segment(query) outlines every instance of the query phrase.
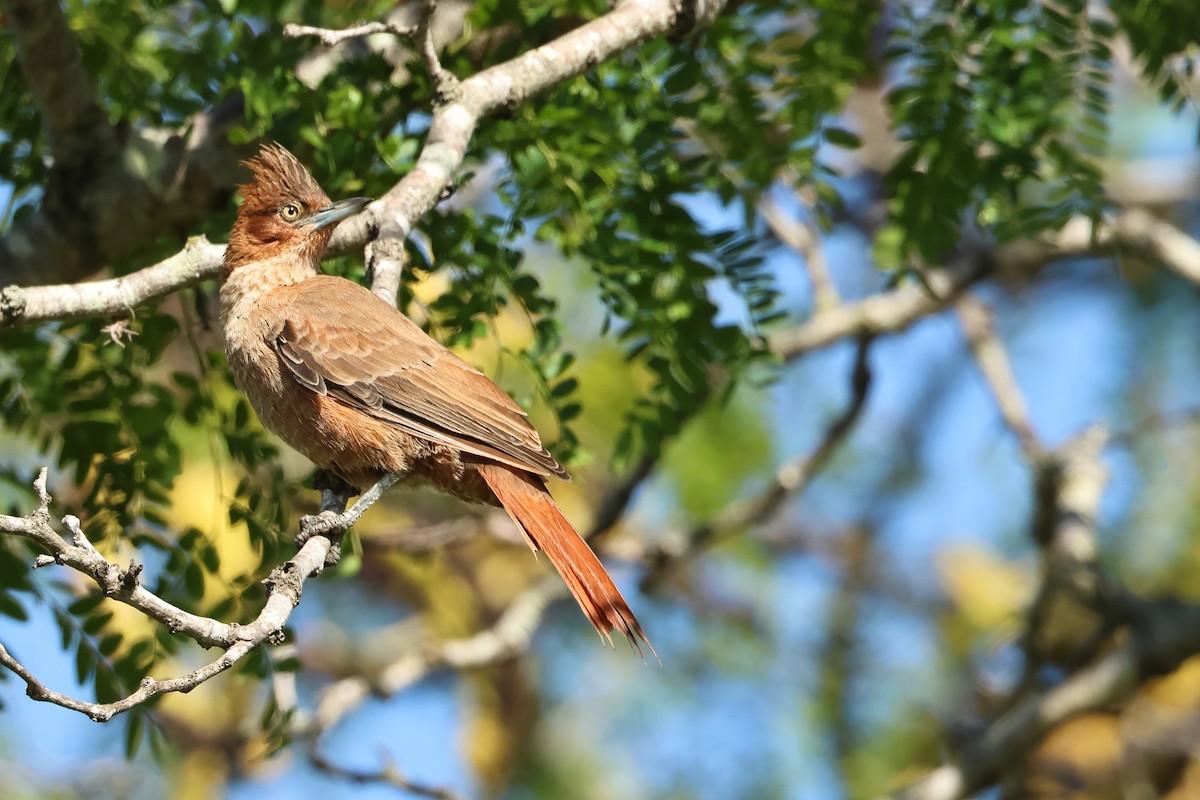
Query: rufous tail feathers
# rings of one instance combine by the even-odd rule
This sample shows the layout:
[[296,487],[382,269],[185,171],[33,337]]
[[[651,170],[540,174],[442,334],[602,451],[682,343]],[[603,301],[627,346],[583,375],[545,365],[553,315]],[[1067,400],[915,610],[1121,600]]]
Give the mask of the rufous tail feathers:
[[539,478],[498,464],[479,465],[479,472],[513,520],[523,532],[532,549],[544,552],[567,586],[584,613],[602,637],[612,644],[611,631],[618,628],[632,644],[639,649],[638,637],[653,649],[630,608],[601,563],[584,540],[567,520]]

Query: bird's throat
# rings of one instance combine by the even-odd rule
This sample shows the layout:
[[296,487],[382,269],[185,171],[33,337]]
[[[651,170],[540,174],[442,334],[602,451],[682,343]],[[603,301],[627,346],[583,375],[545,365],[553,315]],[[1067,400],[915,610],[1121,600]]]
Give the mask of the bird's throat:
[[310,259],[297,257],[289,252],[276,257],[250,262],[244,262],[227,273],[220,288],[222,317],[257,304],[272,291],[278,288],[297,284],[318,274],[319,270]]

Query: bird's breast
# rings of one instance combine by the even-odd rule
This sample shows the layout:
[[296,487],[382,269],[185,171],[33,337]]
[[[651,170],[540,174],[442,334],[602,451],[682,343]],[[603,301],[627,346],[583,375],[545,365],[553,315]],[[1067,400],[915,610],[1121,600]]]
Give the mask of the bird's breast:
[[356,486],[367,487],[386,471],[406,471],[414,459],[423,457],[429,448],[393,426],[302,385],[284,368],[274,345],[274,337],[288,317],[288,308],[277,308],[268,300],[248,309],[243,303],[233,306],[224,314],[225,344],[228,365],[236,384],[246,396],[264,426],[318,466],[331,470]]

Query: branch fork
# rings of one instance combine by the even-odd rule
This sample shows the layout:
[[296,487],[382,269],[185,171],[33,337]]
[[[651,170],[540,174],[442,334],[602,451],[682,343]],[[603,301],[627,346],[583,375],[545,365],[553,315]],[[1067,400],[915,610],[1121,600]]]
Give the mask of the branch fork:
[[61,519],[70,541],[51,526],[51,497],[47,489],[47,470],[43,468],[34,484],[39,506],[25,518],[0,515],[0,531],[29,539],[46,552],[34,558],[35,568],[56,564],[71,568],[91,578],[105,597],[127,604],[176,633],[185,635],[204,647],[220,647],[224,652],[209,663],[185,675],[169,679],[144,678],[133,693],[109,704],[83,701],[49,689],[0,644],[0,663],[25,681],[29,697],[74,710],[102,722],[167,692],[186,692],[232,667],[262,643],[281,644],[285,639],[284,626],[300,600],[304,581],[337,560],[337,546],[343,534],[402,475],[386,475],[344,513],[345,495],[332,490],[323,491],[323,514],[307,518],[301,528],[307,535],[295,557],[276,567],[265,581],[267,600],[257,619],[246,625],[224,623],[182,610],[145,589],[139,580],[144,567],[133,562],[125,569],[107,560],[88,539],[77,516],[67,515]]

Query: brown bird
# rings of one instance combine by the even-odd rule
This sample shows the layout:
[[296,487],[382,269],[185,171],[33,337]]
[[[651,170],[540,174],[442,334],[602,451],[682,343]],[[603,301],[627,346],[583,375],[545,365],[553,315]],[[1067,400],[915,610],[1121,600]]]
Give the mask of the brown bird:
[[428,336],[403,314],[358,283],[320,273],[319,264],[336,224],[367,206],[369,197],[332,202],[299,161],[281,145],[271,143],[246,163],[254,179],[240,188],[244,198],[228,241],[220,297],[226,353],[234,379],[266,426],[316,464],[362,492],[388,473],[402,473],[408,483],[425,483],[464,500],[502,506],[518,526],[532,549],[544,551],[597,631],[610,642],[614,627],[636,645],[635,635],[648,642],[634,614],[596,556],[564,516],[544,485],[547,476],[567,477],[566,471],[543,447],[524,411],[492,381]]

